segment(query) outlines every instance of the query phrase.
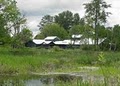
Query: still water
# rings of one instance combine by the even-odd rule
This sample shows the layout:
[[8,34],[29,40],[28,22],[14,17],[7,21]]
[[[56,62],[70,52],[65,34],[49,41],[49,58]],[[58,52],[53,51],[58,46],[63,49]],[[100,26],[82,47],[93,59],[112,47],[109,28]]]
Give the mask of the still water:
[[[0,86],[57,86],[55,85],[57,81],[58,82],[60,81],[65,82],[72,82],[70,81],[75,80],[85,82],[89,82],[89,81],[93,83],[96,82],[94,83],[98,82],[103,83],[104,81],[104,77],[100,76],[89,76],[85,74],[77,74],[79,75],[75,74],[70,74],[72,75],[66,74],[63,74],[59,75],[43,75],[37,76],[39,75],[35,76],[36,75],[32,76],[34,75],[25,76],[21,75],[22,76],[0,76]],[[118,85],[113,85],[116,86]]]
[[0,86],[54,86],[54,84],[53,77],[49,76],[51,77],[46,76],[48,77],[44,76],[45,77],[41,76],[35,76],[31,75],[33,76],[0,76]]

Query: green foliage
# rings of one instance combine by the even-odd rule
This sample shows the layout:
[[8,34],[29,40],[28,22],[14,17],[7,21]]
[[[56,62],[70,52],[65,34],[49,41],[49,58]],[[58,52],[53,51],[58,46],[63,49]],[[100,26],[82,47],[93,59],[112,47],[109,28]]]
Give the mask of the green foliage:
[[[2,7],[5,7],[1,10],[4,12],[0,12],[3,14],[3,19],[4,19],[3,23],[5,28],[9,33],[9,34],[13,31],[14,32],[16,32],[17,29],[20,29],[20,24],[26,23],[25,22],[26,20],[22,17],[20,12],[16,5],[16,1],[14,0],[2,0],[3,2]],[[14,27],[14,31],[13,30]]]
[[20,37],[23,44],[32,39],[32,33],[29,29],[25,28],[19,33],[19,37]]
[[20,29],[20,25],[25,23],[26,20],[22,17],[20,12],[16,5],[16,1],[14,0],[0,0],[0,40],[4,41],[6,43],[10,43],[11,39],[10,35],[12,34],[13,36],[17,34],[18,32],[19,34]]
[[[5,43],[6,44],[10,43],[11,39],[10,35],[6,29],[2,27],[5,27],[1,25],[0,28],[0,41]],[[1,19],[0,21],[1,22]],[[1,24],[2,23],[0,23],[0,24]]]
[[[7,28],[5,28],[8,22],[8,20],[9,18],[6,19],[6,16],[9,15],[9,11],[5,9],[7,9],[7,8],[9,5],[8,5],[8,2],[10,2],[10,5],[11,5],[11,1],[0,0],[1,6],[0,6],[0,41],[3,41],[4,42],[8,41],[9,38],[10,38],[9,31]],[[4,7],[4,8],[3,8]],[[7,13],[8,13],[8,14]],[[6,14],[7,14],[7,15]],[[7,39],[8,38],[8,39]]]
[[69,32],[70,28],[75,25],[84,25],[85,23],[84,18],[80,18],[79,14],[77,13],[74,14],[70,11],[63,11],[63,12],[58,14],[58,15],[55,16],[55,23],[57,23],[65,29],[65,30]]
[[[98,38],[103,38],[107,37],[109,31],[108,30],[108,29],[103,26],[99,26],[98,29]],[[110,33],[109,32],[109,34],[110,34]]]
[[115,45],[116,45],[116,49],[119,50],[120,50],[120,26],[119,25],[115,25],[113,28],[113,32],[112,36],[113,34],[112,40]]
[[48,36],[57,36],[62,39],[67,38],[68,34],[65,29],[61,27],[57,24],[53,23],[54,24],[49,24],[43,27],[43,30],[42,28],[41,33],[35,38],[44,38]]
[[13,41],[12,44],[14,48],[17,48],[24,47],[24,44],[30,40],[32,39],[32,33],[29,29],[25,28],[20,32],[20,33],[13,37]]
[[107,32],[107,38],[109,45],[109,50],[115,50],[113,51],[118,50],[116,51],[120,50],[120,34],[119,36],[120,30],[120,26],[118,25],[114,25],[114,27],[109,29]]
[[[93,0],[89,3],[83,4],[85,5],[86,13],[87,22],[90,23],[93,23],[91,24],[95,23],[95,25],[102,24],[100,23],[105,23],[106,21],[106,17],[111,13],[109,12],[105,12],[105,8],[106,9],[112,6],[108,5],[107,4],[104,0]],[[89,22],[89,21],[90,21],[91,22]]]
[[103,51],[102,53],[101,51],[99,55],[98,54],[98,59],[99,63],[104,64],[106,61],[104,55]]
[[90,26],[87,24],[84,26],[83,37],[84,38],[94,38],[94,29]]
[[69,11],[65,11],[61,13],[59,13],[59,14],[55,16],[55,23],[57,23],[61,26],[67,31],[69,31],[69,30],[71,27],[73,23],[73,13]]
[[49,15],[45,15],[44,18],[43,16],[38,26],[40,30],[43,29],[43,28],[45,25],[53,23],[54,19],[53,17]]
[[73,19],[73,24],[75,25],[79,25],[80,23],[80,17],[78,13],[75,13]]
[[80,25],[75,25],[73,26],[72,26],[69,32],[70,35],[77,34],[82,34],[84,30],[84,26]]
[[98,42],[98,26],[103,24],[106,23],[108,15],[110,14],[110,12],[106,12],[105,8],[106,9],[112,6],[108,5],[107,4],[104,0],[93,0],[89,3],[83,4],[85,5],[86,15],[85,15],[87,23],[94,27],[95,29],[95,40],[96,48],[97,50]]

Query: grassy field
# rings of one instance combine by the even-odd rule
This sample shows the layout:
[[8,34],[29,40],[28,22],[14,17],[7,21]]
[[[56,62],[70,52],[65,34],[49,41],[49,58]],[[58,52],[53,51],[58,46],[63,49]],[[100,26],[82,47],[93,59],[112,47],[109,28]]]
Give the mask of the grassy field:
[[[120,72],[120,66],[119,68],[120,62],[120,52],[106,52],[102,53],[102,57],[101,55],[101,51],[96,51],[98,52],[92,51],[83,51],[79,49],[60,49],[56,47],[51,49],[47,49],[29,48],[17,49],[13,49],[9,47],[0,47],[0,74],[28,74],[32,72],[42,73],[55,72],[71,72],[78,71],[82,70],[78,67],[85,66],[94,66],[101,67],[103,70],[96,71],[96,73],[108,73],[107,71],[109,70],[111,75],[111,73],[115,74],[119,74]],[[100,61],[101,60],[103,61]]]

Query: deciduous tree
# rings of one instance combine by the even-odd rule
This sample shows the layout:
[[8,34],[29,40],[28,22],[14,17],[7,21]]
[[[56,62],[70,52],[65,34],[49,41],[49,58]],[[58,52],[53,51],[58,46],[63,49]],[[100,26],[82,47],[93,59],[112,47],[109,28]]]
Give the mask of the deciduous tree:
[[42,32],[35,37],[36,38],[44,38],[48,36],[57,36],[62,39],[66,38],[68,35],[68,34],[64,28],[62,27],[60,27],[60,25],[53,23],[51,24],[49,24],[45,25],[41,31]]
[[0,0],[0,34],[1,38],[5,41],[6,39],[6,43],[7,42],[6,38],[9,37],[10,37],[11,33],[13,36],[20,32],[20,28],[22,24],[25,24],[26,20],[21,14],[19,10],[16,5],[17,2],[14,0]]
[[109,5],[103,0],[93,0],[89,3],[84,4],[85,6],[86,13],[85,17],[86,15],[86,19],[88,23],[88,24],[92,25],[95,29],[95,41],[96,47],[97,49],[98,41],[98,26],[103,24],[106,23],[108,15],[110,14],[110,12],[106,12],[105,8],[106,9],[110,7],[112,6],[110,5]]
[[84,26],[80,25],[76,25],[72,26],[69,32],[70,36],[74,34],[75,35],[83,34],[84,30]]
[[32,39],[32,32],[27,28],[23,28],[25,29],[21,29],[23,30],[17,34],[17,35],[13,37],[13,43],[12,41],[13,48],[20,48],[25,46],[25,43]]
[[44,26],[48,24],[50,24],[54,22],[54,17],[53,17],[50,15],[46,15],[43,17],[42,18],[38,26],[40,30],[43,29]]
[[55,23],[57,23],[67,31],[70,31],[68,30],[72,27],[73,23],[73,13],[70,11],[63,11],[63,12],[58,14],[58,15],[55,16]]

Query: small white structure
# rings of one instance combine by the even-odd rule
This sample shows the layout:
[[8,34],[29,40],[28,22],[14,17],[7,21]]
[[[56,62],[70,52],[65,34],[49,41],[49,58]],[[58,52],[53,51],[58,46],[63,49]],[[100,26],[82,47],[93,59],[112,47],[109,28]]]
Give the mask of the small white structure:
[[79,39],[84,35],[80,34],[78,35],[72,35],[72,39]]

